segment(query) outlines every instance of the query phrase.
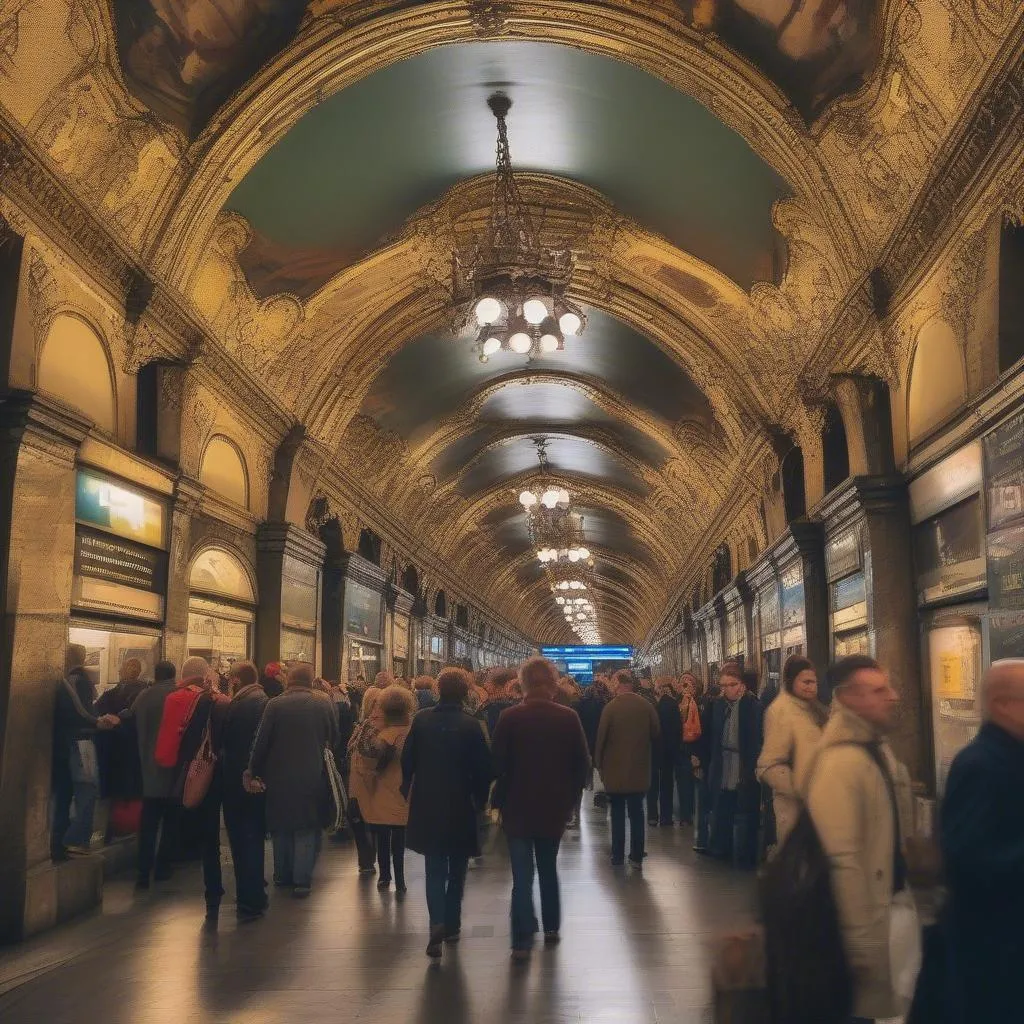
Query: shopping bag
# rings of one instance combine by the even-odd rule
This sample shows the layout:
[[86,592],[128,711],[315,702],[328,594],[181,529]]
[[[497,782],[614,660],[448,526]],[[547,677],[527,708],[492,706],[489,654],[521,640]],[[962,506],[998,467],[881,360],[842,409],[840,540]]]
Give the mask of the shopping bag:
[[141,826],[142,800],[137,799],[113,799],[110,806],[109,823],[110,828],[115,836],[127,836],[139,833]]
[[922,931],[915,904],[908,889],[894,895],[890,916],[889,942],[890,968],[893,989],[898,998],[901,1007],[906,1011],[912,1002],[922,962]]
[[329,745],[324,748],[324,769],[327,780],[331,798],[332,806],[327,828],[328,834],[333,834],[339,831],[344,827],[346,810],[348,805],[348,799],[343,780],[337,766],[333,751]]
[[212,745],[209,722],[207,723],[199,749],[187,766],[182,793],[182,804],[187,810],[196,808],[204,801],[212,782],[217,760]]

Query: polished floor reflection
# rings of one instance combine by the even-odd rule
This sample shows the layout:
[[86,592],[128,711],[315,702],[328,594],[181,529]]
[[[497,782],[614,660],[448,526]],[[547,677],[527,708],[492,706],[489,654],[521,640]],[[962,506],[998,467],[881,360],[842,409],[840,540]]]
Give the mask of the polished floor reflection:
[[470,870],[461,943],[436,967],[424,957],[426,922],[422,859],[410,855],[407,898],[377,892],[374,878],[357,877],[352,848],[330,844],[318,869],[319,885],[309,902],[278,898],[264,921],[237,927],[226,903],[219,934],[203,934],[201,885],[197,870],[182,871],[165,890],[135,897],[128,882],[108,885],[103,913],[0,955],[0,1019],[4,1024],[84,1022],[166,1024],[224,1022],[243,1024],[338,1021],[510,1024],[654,1024],[703,1024],[710,1021],[709,963],[716,937],[751,920],[752,880],[693,854],[689,829],[654,829],[643,875],[609,867],[606,826],[599,811],[584,815],[583,832],[567,836],[560,859],[564,910],[563,943],[551,951],[538,949],[527,967],[509,962],[508,915],[510,878],[503,846],[495,837],[482,864]]

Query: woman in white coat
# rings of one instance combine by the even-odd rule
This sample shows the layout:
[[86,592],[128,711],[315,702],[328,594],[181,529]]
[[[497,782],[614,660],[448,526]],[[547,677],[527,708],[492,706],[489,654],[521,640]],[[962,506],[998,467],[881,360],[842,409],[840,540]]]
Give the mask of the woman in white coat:
[[764,740],[757,767],[757,778],[772,789],[778,847],[782,846],[798,817],[800,806],[795,780],[803,777],[817,745],[828,717],[828,711],[817,699],[818,686],[816,672],[812,663],[804,657],[793,655],[788,658],[783,669],[783,689],[767,710],[764,720]]

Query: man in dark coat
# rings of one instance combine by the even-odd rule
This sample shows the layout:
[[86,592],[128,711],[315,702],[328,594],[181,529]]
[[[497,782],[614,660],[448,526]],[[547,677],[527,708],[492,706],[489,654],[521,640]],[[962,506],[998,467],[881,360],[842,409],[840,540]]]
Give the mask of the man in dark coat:
[[679,700],[672,688],[672,679],[658,679],[656,690],[658,698],[655,708],[659,719],[661,733],[660,755],[652,764],[652,777],[648,797],[648,823],[653,826],[672,826],[674,822],[674,810],[675,774],[682,741],[682,721]]
[[[97,733],[96,741],[102,797],[117,802],[139,801],[142,796],[141,769],[136,738],[130,726]],[[140,659],[132,657],[125,660],[120,667],[119,682],[104,692],[96,701],[94,709],[98,718],[108,715],[118,716],[129,708],[146,687],[141,678],[143,667]],[[108,841],[111,833],[108,825]]]
[[95,686],[85,667],[86,647],[76,644],[69,644],[65,655],[65,676],[57,686],[55,703],[52,757],[52,782],[54,805],[51,838],[51,853],[54,860],[61,860],[69,856],[85,856],[90,852],[94,809],[98,793],[98,767],[94,739],[99,725],[105,728],[109,721],[99,723],[94,708]]
[[265,790],[267,826],[273,838],[275,885],[292,888],[294,897],[302,898],[310,895],[313,873],[329,811],[330,795],[325,773],[324,751],[328,747],[334,749],[337,743],[337,717],[332,701],[322,693],[312,690],[313,670],[310,664],[298,663],[289,670],[287,690],[281,696],[271,699],[266,706],[252,750],[245,784],[254,791]]
[[441,957],[443,941],[454,942],[460,938],[462,898],[469,858],[479,853],[477,814],[485,805],[493,776],[489,748],[479,723],[462,709],[471,680],[467,672],[457,668],[445,668],[438,676],[439,704],[416,715],[402,753],[403,793],[410,803],[406,847],[425,855],[426,892],[430,924],[430,940],[426,954],[433,958]]
[[517,678],[517,672],[513,669],[499,669],[495,673],[489,682],[494,692],[492,698],[479,708],[476,716],[484,722],[487,728],[488,737],[492,736],[502,712],[517,705],[519,701],[511,692],[511,688]]
[[756,868],[757,852],[757,827],[760,803],[760,790],[755,773],[761,746],[761,725],[760,704],[744,684],[739,666],[732,662],[722,665],[719,676],[722,696],[712,702],[704,761],[708,766],[708,788],[712,807],[710,845],[711,855],[744,868]]
[[931,1013],[912,1018],[930,1024],[1001,1024],[1021,1018],[1020,972],[1024,957],[1024,760],[1024,659],[996,661],[986,675],[983,694],[986,720],[975,740],[958,754],[949,773],[941,817],[941,842],[950,898],[942,926],[950,961],[935,971],[923,971],[941,991],[933,1005],[943,1011],[941,1016]]
[[590,758],[582,726],[574,710],[554,702],[560,686],[556,667],[545,658],[537,657],[528,660],[519,671],[525,702],[502,713],[491,741],[504,830],[507,836],[513,879],[511,910],[513,959],[528,959],[538,926],[533,903],[534,863],[539,882],[545,943],[558,942],[561,918],[559,886],[556,867],[559,844],[590,770]]
[[236,887],[237,917],[242,922],[254,920],[263,915],[267,905],[264,876],[266,821],[264,793],[250,793],[242,784],[256,734],[269,699],[260,683],[257,668],[251,661],[233,663],[229,676],[233,693],[226,712],[221,739],[223,802],[224,821],[232,854]]
[[161,661],[154,668],[154,683],[140,694],[128,709],[121,713],[122,728],[134,731],[141,769],[143,805],[138,845],[137,888],[148,889],[153,876],[158,881],[169,879],[177,849],[181,805],[171,796],[175,781],[175,769],[162,767],[155,762],[155,751],[165,700],[176,689],[176,666],[171,662]]

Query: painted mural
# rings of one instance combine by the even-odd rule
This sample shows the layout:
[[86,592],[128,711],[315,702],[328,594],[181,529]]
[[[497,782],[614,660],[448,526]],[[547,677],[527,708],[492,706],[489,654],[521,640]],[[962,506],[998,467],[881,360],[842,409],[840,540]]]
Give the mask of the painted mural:
[[854,90],[867,78],[880,53],[882,0],[666,0],[681,10],[688,25],[701,31],[712,31],[731,47],[752,61],[787,94],[794,105],[809,122],[838,95]]
[[130,90],[160,116],[179,126],[189,137],[199,133],[222,103],[293,37],[310,0],[113,0],[121,66]]

